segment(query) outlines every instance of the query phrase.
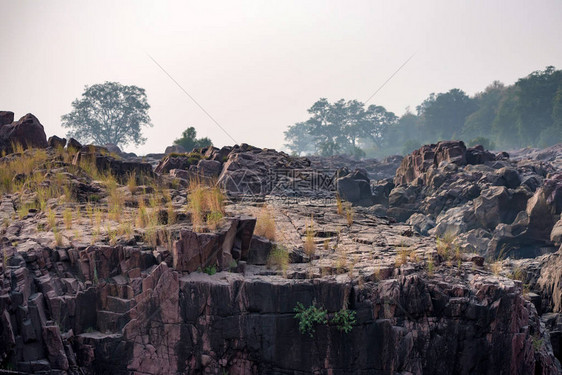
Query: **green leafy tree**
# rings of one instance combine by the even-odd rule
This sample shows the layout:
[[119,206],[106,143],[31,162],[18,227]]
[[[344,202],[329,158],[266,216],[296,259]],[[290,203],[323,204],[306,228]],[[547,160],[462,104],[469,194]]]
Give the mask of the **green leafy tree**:
[[492,133],[496,140],[496,145],[502,148],[521,147],[523,143],[517,128],[517,118],[518,118],[516,110],[518,98],[517,93],[517,87],[511,86],[507,88],[500,101],[497,113],[492,123]]
[[183,147],[188,151],[192,151],[193,149],[207,147],[212,145],[212,141],[206,137],[198,139],[197,137],[197,133],[194,127],[189,127],[182,132],[182,137],[175,140],[173,144],[179,145]]
[[500,81],[495,81],[482,92],[475,95],[474,100],[477,106],[476,111],[472,113],[466,118],[462,134],[464,139],[472,139],[481,136],[488,136],[491,134],[492,124],[498,112],[500,102],[505,92],[505,87]]
[[516,112],[518,117],[517,122],[518,127],[521,138],[534,145],[538,143],[541,132],[553,125],[553,119],[552,117],[555,98],[557,91],[562,83],[562,71],[556,70],[553,66],[549,66],[543,71],[536,71],[523,78],[519,79],[515,85],[518,89],[518,98],[516,108]]
[[63,127],[69,129],[67,136],[75,138],[84,143],[92,142],[99,145],[112,144],[123,146],[130,144],[139,145],[145,143],[146,138],[142,137],[141,130],[142,126],[152,126],[148,113],[149,107],[145,90],[133,85],[129,86],[114,82],[104,82],[106,83],[86,86],[81,98],[72,102],[72,111],[61,118]]
[[305,122],[301,122],[289,127],[285,134],[287,142],[287,147],[295,153],[310,152],[312,144],[317,153],[326,156],[347,153],[359,158],[366,155],[359,145],[367,141],[380,145],[386,128],[396,121],[396,116],[391,112],[386,111],[382,106],[371,105],[366,110],[364,104],[356,100],[346,101],[342,99],[334,103],[329,103],[327,99],[322,98],[311,106],[309,110],[310,118]]
[[436,95],[432,94],[422,104],[418,109],[423,118],[425,128],[433,141],[451,139],[460,136],[466,119],[476,108],[475,102],[460,89],[453,89],[445,93],[441,93]]
[[306,122],[299,122],[294,125],[289,127],[284,133],[285,139],[287,143],[285,145],[294,155],[309,154],[313,154],[315,151],[314,137],[311,134],[311,126]]

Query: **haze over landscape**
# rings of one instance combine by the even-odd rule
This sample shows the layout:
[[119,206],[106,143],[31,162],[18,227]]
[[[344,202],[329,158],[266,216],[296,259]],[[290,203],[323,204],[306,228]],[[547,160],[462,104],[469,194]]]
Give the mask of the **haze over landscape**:
[[0,1],[0,236],[0,374],[85,375],[218,375],[357,374],[390,375],[562,375],[562,3],[558,1],[213,1]]
[[188,126],[194,126],[199,137],[209,137],[218,147],[234,143],[149,59],[149,54],[230,133],[237,142],[282,149],[284,144],[283,133],[289,126],[308,118],[306,109],[323,96],[333,103],[341,98],[364,101],[412,55],[413,59],[368,103],[380,105],[400,116],[408,105],[412,110],[431,94],[459,88],[472,96],[496,79],[508,85],[536,70],[550,66],[562,67],[561,26],[562,3],[558,1],[464,2],[454,1],[404,2],[320,2],[224,2],[202,3],[134,1],[100,1],[92,2],[50,1],[46,2],[1,0],[0,8],[5,16],[0,26],[0,82],[0,103],[20,117],[29,111],[41,119],[47,134],[65,135],[66,131],[60,127],[60,117],[71,111],[71,102],[82,94],[85,85],[113,81],[146,89],[153,126],[142,131],[149,140],[143,146],[124,148],[139,154],[163,151]]

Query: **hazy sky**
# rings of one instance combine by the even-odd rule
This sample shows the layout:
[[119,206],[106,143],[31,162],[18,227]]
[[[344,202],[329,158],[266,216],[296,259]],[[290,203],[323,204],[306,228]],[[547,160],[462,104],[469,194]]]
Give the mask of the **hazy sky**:
[[29,112],[35,114],[45,127],[47,135],[64,135],[65,130],[60,127],[60,116],[71,110],[71,102],[82,94],[85,85],[114,81],[146,88],[154,127],[143,130],[148,139],[144,146],[126,148],[137,153],[161,152],[188,126],[195,126],[199,136],[209,136],[216,146],[234,143],[146,56],[151,55],[240,143],[245,142],[261,147],[282,148],[284,131],[288,125],[307,119],[307,110],[319,97],[366,100],[411,54],[416,55],[371,101],[401,115],[408,105],[413,109],[432,92],[442,92],[458,87],[473,95],[495,79],[510,85],[518,78],[549,65],[562,69],[562,1],[389,1],[198,1],[44,1],[0,0],[0,110],[13,110],[18,118]]

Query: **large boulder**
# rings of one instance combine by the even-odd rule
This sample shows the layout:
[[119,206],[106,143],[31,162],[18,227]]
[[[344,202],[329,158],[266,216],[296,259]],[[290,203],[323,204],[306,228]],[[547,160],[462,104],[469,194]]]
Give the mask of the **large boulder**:
[[[496,155],[490,152],[485,150],[482,145],[477,145],[466,150],[466,163],[469,164],[475,165],[479,164],[483,164],[487,162],[496,160]],[[501,153],[499,158],[504,158],[507,156]]]
[[[33,114],[27,114],[17,121],[10,124],[4,124],[0,126],[0,151],[4,151],[9,154],[13,151],[12,146],[14,144],[20,145],[25,148],[47,148],[48,144],[43,125],[39,121]],[[2,115],[3,118],[0,122],[4,122],[10,120],[13,116],[12,112]]]
[[368,206],[374,204],[375,197],[372,193],[371,188],[370,181],[365,170],[356,170],[341,177],[337,178],[336,182],[337,186],[337,191],[340,197],[345,200],[352,203],[353,205]]
[[174,144],[174,145],[166,147],[165,152],[166,155],[174,153],[186,153],[187,151],[183,146]]
[[474,201],[474,213],[481,226],[489,229],[493,229],[500,223],[504,223],[511,224],[519,212],[525,209],[527,201],[529,197],[527,191],[523,189],[511,191],[504,186],[491,186],[483,191]]
[[52,136],[48,138],[48,143],[49,147],[56,148],[63,148],[65,147],[67,142],[66,139],[67,138],[61,138],[55,135]]

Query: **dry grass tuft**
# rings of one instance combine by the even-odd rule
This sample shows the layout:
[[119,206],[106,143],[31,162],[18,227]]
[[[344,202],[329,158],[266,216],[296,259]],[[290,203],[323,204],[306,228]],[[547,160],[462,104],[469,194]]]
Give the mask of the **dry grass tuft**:
[[127,183],[127,187],[130,193],[133,194],[134,194],[137,188],[137,183],[136,174],[137,173],[133,172],[128,175]]
[[283,274],[286,274],[289,262],[289,254],[286,248],[277,244],[271,251],[267,261],[267,268],[274,268],[283,272]]
[[255,230],[255,234],[266,238],[272,241],[276,240],[276,225],[275,220],[270,207],[264,205],[259,214],[258,215]]
[[443,258],[444,261],[461,260],[462,256],[460,246],[455,243],[456,237],[452,233],[448,232],[441,237],[436,237],[436,246],[438,255]]
[[224,208],[225,202],[225,197],[221,190],[216,186],[209,186],[201,182],[201,180],[193,179],[190,183],[188,190],[188,205],[187,209],[190,213],[193,226],[195,231],[202,231],[205,224],[214,231],[224,216],[225,212]]
[[314,229],[314,222],[312,216],[311,219],[309,223],[307,223],[305,233],[305,239],[303,247],[305,252],[309,257],[311,261],[316,251],[316,245],[314,239],[315,232]]
[[70,208],[66,208],[63,213],[63,219],[65,226],[66,229],[69,230],[72,228],[72,222],[73,218],[72,211]]
[[354,212],[351,204],[349,203],[345,205],[345,213],[346,215],[347,225],[350,226],[353,224],[354,218]]
[[341,197],[338,195],[340,194],[336,194],[336,198],[337,212],[338,215],[343,215],[344,211],[343,209],[343,205]]

